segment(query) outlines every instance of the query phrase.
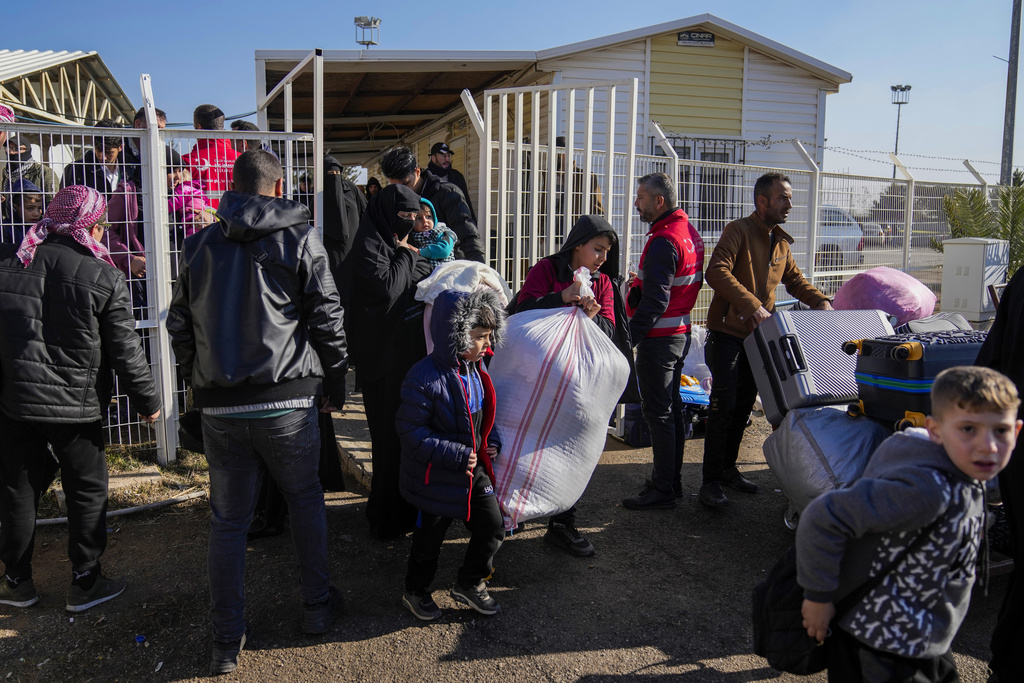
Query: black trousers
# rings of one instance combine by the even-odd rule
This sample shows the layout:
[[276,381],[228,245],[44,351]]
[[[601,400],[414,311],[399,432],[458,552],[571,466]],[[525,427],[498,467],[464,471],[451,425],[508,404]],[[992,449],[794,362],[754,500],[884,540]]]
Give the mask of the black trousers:
[[841,628],[834,627],[828,641],[828,683],[959,683],[960,679],[951,651],[936,657],[918,659],[908,658],[890,654],[866,646]]
[[724,472],[735,468],[744,431],[757,393],[757,389],[743,345],[743,339],[727,334],[713,331],[708,334],[704,356],[713,376],[709,413],[705,433],[702,479],[706,483],[720,480]]
[[1008,465],[999,475],[1000,490],[1005,508],[1011,537],[1011,548],[1014,558],[1014,568],[1011,574],[991,643],[992,657],[990,667],[1002,682],[1018,679],[1021,670],[1019,657],[1024,650],[1024,581],[1020,568],[1024,562],[1024,495],[1024,445],[1017,445]]
[[59,467],[68,511],[68,553],[73,571],[79,573],[99,568],[99,559],[106,547],[106,521],[108,477],[101,423],[42,423],[17,421],[0,414],[0,431],[4,440],[0,453],[0,557],[4,564],[7,575],[17,579],[31,578],[31,561],[34,548],[35,524],[40,498],[52,482]]
[[362,368],[358,371],[371,370],[362,381],[365,414],[372,441],[372,461],[373,473],[370,493],[366,510],[371,535],[381,540],[394,539],[412,530],[416,517],[416,509],[401,496],[399,488],[401,445],[394,422],[401,402],[401,386],[409,369],[426,355],[422,315],[403,323],[394,334],[394,342],[387,345],[387,368],[381,373],[377,367]]
[[[478,465],[474,470],[470,502],[470,516],[463,524],[471,534],[463,563],[458,572],[458,584],[466,589],[475,586],[490,576],[493,570],[493,559],[504,538],[503,519],[490,480],[482,466]],[[435,577],[441,548],[447,531],[453,519],[421,512],[418,526],[414,531],[405,584],[407,592],[426,592]]]

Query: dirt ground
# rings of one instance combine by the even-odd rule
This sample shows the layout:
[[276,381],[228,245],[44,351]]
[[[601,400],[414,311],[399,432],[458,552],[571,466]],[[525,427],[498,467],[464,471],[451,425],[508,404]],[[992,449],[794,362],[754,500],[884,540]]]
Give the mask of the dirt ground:
[[[579,525],[598,550],[591,559],[573,558],[543,543],[544,525],[537,521],[505,542],[496,559],[497,571],[490,588],[504,611],[490,619],[453,603],[448,595],[466,538],[454,524],[442,557],[435,597],[446,616],[439,622],[422,626],[399,604],[409,539],[387,544],[369,539],[364,518],[365,491],[352,486],[349,493],[328,493],[327,504],[333,579],[346,597],[346,614],[325,637],[307,637],[298,632],[299,608],[293,554],[288,534],[251,543],[248,550],[247,596],[250,637],[237,671],[221,681],[607,681],[789,681],[750,653],[750,590],[793,539],[782,523],[785,500],[759,449],[770,427],[761,418],[746,433],[740,468],[763,489],[756,495],[734,494],[731,508],[711,511],[696,502],[703,440],[689,442],[683,476],[687,494],[676,510],[637,512],[622,508],[621,498],[637,493],[650,467],[651,449],[632,449],[611,438],[579,509]],[[42,601],[26,611],[0,605],[0,681],[187,681],[207,677],[210,643],[205,557],[210,512],[202,499],[193,504],[113,519],[104,570],[129,577],[125,595],[72,619],[62,610],[69,576],[64,527],[39,528],[34,566]],[[980,588],[953,648],[965,683],[984,682],[988,640],[1007,581],[995,576],[987,597]],[[824,674],[803,680],[825,681]]]

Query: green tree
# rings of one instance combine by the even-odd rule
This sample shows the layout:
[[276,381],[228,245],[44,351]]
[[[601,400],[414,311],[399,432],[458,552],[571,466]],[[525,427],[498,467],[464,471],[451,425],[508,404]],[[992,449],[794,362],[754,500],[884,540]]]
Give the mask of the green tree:
[[[951,238],[976,237],[1003,239],[1010,244],[1008,280],[1024,261],[1024,171],[1017,169],[1013,174],[1011,185],[998,187],[995,207],[991,204],[985,192],[979,189],[958,190],[954,195],[943,197],[943,206],[949,225]],[[943,250],[942,244],[933,238],[932,247],[939,251]]]

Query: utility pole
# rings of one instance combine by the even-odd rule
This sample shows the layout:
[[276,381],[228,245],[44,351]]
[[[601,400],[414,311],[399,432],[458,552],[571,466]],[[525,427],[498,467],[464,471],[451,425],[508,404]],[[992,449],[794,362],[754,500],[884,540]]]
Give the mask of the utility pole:
[[[909,103],[909,92],[912,88],[912,85],[891,85],[892,103],[898,106],[898,111],[894,154],[898,156],[899,127],[900,128],[901,109],[903,105]],[[896,167],[894,163],[893,170],[893,179],[896,179]]]
[[1014,0],[1012,14],[1009,61],[1008,66],[1001,165],[1000,178],[1000,184],[1006,186],[1011,185],[1015,118],[1015,108],[1017,93],[1018,67],[1020,35],[1022,0]]

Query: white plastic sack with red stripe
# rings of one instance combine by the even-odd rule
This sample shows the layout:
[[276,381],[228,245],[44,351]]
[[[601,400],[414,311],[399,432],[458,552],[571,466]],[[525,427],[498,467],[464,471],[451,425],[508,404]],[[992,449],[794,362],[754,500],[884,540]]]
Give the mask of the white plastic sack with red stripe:
[[521,522],[568,510],[581,497],[599,460],[605,444],[609,419],[629,377],[628,361],[605,334],[579,307],[526,311],[510,317],[502,345],[496,351],[488,367],[497,397],[496,429],[502,440],[502,451],[495,460],[496,491],[504,514],[505,529],[513,529]]

